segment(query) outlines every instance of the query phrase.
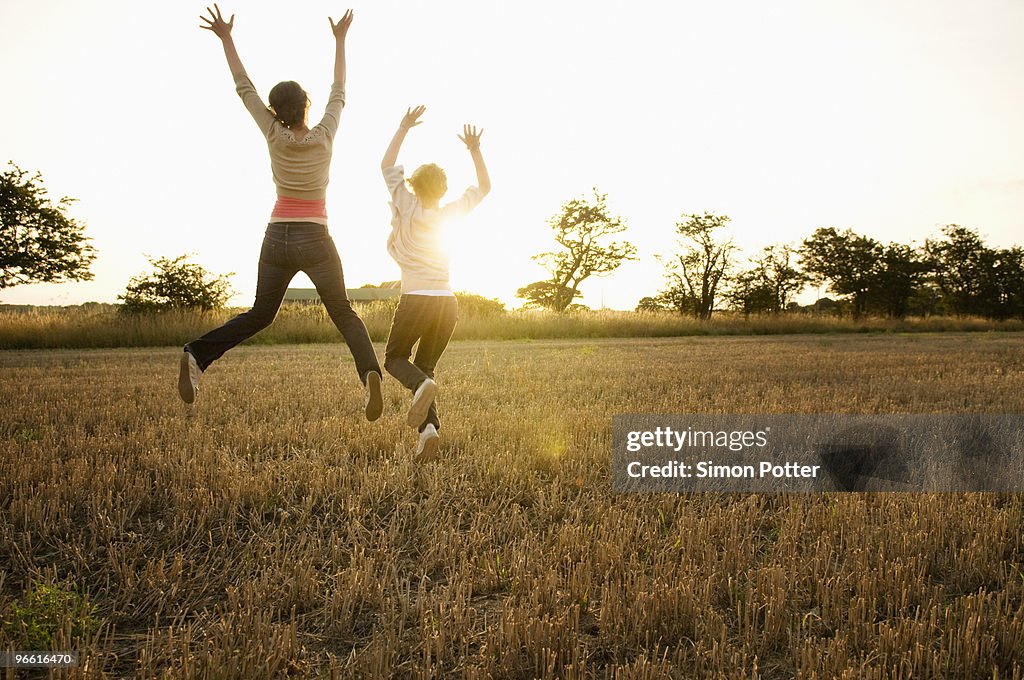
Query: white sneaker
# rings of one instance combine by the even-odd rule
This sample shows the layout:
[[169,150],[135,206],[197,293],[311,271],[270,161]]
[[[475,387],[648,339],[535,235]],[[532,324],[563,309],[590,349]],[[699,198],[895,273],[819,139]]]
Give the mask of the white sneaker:
[[383,402],[381,388],[381,376],[379,372],[375,371],[370,371],[366,377],[365,414],[367,420],[371,422],[376,420],[381,416],[383,409]]
[[428,462],[436,459],[439,447],[439,435],[434,425],[430,423],[420,434],[417,448],[414,460],[417,462]]
[[417,428],[422,425],[427,416],[431,404],[435,399],[437,392],[437,384],[431,379],[427,377],[415,392],[410,407],[407,417],[407,425],[411,427]]
[[193,355],[186,350],[182,352],[179,369],[178,391],[181,398],[184,402],[190,404],[194,402],[199,389],[199,384],[202,373]]

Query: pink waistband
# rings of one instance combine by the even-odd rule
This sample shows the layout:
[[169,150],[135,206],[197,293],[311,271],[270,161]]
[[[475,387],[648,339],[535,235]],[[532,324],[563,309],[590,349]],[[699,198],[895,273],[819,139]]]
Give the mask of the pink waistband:
[[308,200],[289,197],[279,195],[272,211],[272,218],[287,218],[291,219],[312,217],[327,218],[326,205],[326,199],[314,200]]

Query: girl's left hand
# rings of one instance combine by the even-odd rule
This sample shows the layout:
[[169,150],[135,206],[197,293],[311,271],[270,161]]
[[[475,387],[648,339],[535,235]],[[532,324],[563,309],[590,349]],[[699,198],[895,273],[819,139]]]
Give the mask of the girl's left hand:
[[206,8],[211,17],[200,16],[201,20],[205,21],[207,25],[200,25],[201,28],[212,31],[222,40],[229,38],[233,27],[234,15],[232,14],[228,22],[224,21],[218,6],[214,3],[214,9]]
[[331,17],[329,17],[332,32],[337,40],[344,39],[346,36],[353,19],[353,10],[349,9],[339,21],[336,25]]
[[480,145],[480,139],[483,133],[483,129],[477,130],[476,126],[472,126],[467,124],[464,127],[463,134],[457,136],[466,146],[468,150],[472,151],[478,149]]

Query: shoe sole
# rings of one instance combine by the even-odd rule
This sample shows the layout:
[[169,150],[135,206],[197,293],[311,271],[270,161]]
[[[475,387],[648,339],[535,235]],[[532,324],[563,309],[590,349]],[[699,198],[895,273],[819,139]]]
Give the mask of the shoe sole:
[[437,384],[432,382],[424,388],[419,397],[410,406],[406,422],[408,426],[418,428],[426,419],[430,405],[435,399],[437,392]]
[[383,402],[381,388],[381,377],[379,373],[371,372],[367,376],[367,387],[369,391],[369,399],[366,405],[365,412],[366,419],[371,422],[379,419],[382,414],[383,408]]
[[195,400],[195,390],[192,384],[190,375],[189,356],[188,352],[183,351],[180,360],[178,386],[179,395],[184,402],[191,405]]
[[424,442],[423,450],[418,453],[415,457],[415,462],[429,462],[434,460],[438,457],[439,443],[439,436],[435,436],[428,439]]

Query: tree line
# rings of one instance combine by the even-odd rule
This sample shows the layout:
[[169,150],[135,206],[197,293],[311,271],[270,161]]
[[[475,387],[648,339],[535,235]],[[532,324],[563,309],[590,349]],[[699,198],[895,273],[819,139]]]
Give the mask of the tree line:
[[[640,299],[639,311],[666,310],[707,320],[721,305],[746,314],[774,314],[801,308],[793,299],[808,286],[824,286],[840,300],[820,300],[812,307],[848,313],[854,317],[873,315],[895,318],[936,315],[979,316],[995,319],[1024,318],[1024,251],[1021,247],[995,248],[986,244],[977,230],[951,223],[919,246],[894,242],[884,243],[846,228],[820,227],[798,244],[772,244],[745,261],[726,230],[731,218],[711,212],[685,214],[675,223],[676,251],[657,256],[666,281],[662,289]],[[84,225],[66,214],[73,198],[50,199],[38,173],[31,175],[12,163],[0,177],[0,290],[20,283],[89,280],[96,253],[84,231]],[[606,195],[594,190],[592,198],[572,198],[549,220],[556,247],[533,257],[548,271],[548,278],[521,287],[516,294],[529,306],[562,312],[578,306],[581,284],[591,277],[609,275],[625,262],[638,259],[635,245],[617,238],[628,229],[624,219],[609,212]],[[183,257],[149,259],[155,271],[133,278],[120,298],[126,311],[148,311],[171,307],[212,309],[224,306],[231,295],[227,275],[216,276]]]
[[[846,228],[820,227],[798,244],[772,244],[742,261],[737,246],[725,230],[731,218],[711,212],[683,214],[674,226],[676,252],[655,256],[663,268],[664,288],[639,300],[637,311],[667,310],[706,320],[721,306],[746,314],[771,314],[804,309],[793,300],[808,286],[824,286],[840,300],[821,299],[810,308],[849,314],[856,318],[871,315],[895,318],[941,315],[985,317],[995,319],[1024,318],[1024,248],[995,248],[986,244],[977,230],[952,223],[919,246],[894,242],[884,243]],[[549,271],[550,278],[519,288],[517,295],[529,306],[565,312],[581,295],[580,284],[591,276],[604,276],[636,257],[637,249],[627,241],[609,241],[610,237],[626,232],[625,220],[608,212],[607,195],[594,191],[594,199],[571,199],[550,221],[558,249],[535,256]]]

